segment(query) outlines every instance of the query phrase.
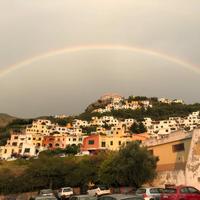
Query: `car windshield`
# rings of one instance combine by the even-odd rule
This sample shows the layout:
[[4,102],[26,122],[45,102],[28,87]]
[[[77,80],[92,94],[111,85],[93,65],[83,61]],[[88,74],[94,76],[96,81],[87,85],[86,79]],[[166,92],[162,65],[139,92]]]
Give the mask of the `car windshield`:
[[97,197],[91,197],[93,196],[89,197],[82,197],[78,200],[97,200]]
[[54,197],[48,196],[50,197],[36,197],[35,200],[56,200],[56,198]]
[[159,194],[163,192],[163,189],[161,188],[151,188],[150,191],[151,194]]
[[174,188],[167,188],[163,190],[164,193],[168,193],[168,194],[172,193],[176,193],[176,189]]
[[63,192],[71,192],[73,190],[70,188],[65,188],[64,187]]
[[51,189],[47,189],[45,190],[41,190],[41,192],[39,193],[44,194],[51,194],[52,192],[52,190]]
[[98,187],[102,190],[108,190],[108,187],[104,185],[99,185]]

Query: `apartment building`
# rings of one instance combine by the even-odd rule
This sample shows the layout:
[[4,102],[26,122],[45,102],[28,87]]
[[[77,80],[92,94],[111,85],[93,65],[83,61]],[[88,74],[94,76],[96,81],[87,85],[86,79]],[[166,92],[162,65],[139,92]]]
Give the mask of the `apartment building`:
[[66,146],[67,140],[66,135],[56,134],[55,135],[45,136],[44,135],[42,146],[47,149],[52,150],[53,150],[57,148],[62,148],[62,149],[66,148]]
[[141,134],[137,135],[131,134],[125,132],[125,127],[121,125],[114,127],[111,128],[110,134],[93,134],[89,136],[84,138],[83,143],[81,150],[84,151],[88,151],[91,153],[92,153],[103,150],[110,150],[114,151],[119,150],[122,146],[127,144],[133,141],[143,141],[149,138],[148,135],[149,134]]
[[161,186],[162,187],[166,185],[189,185],[197,187],[200,189],[200,129],[195,129],[195,130],[188,132],[183,131],[179,131],[172,133],[164,138],[160,139],[150,139],[143,142],[143,145],[147,146],[149,151],[160,159],[157,164],[157,171],[158,175],[153,184],[157,186]]
[[167,120],[153,121],[152,119],[148,118],[144,118],[143,124],[147,127],[147,132],[154,137],[167,135],[173,132],[178,130],[185,129],[189,131],[191,131],[196,128],[200,125],[200,119],[199,112],[194,112],[183,118],[179,117],[171,117]]
[[75,119],[72,124],[74,128],[80,128],[81,126],[86,127],[90,126],[90,123],[86,122],[88,121],[83,120]]
[[42,146],[42,142],[43,136],[36,135],[26,134],[13,133],[5,146],[2,146],[0,149],[0,158],[5,160],[10,158],[14,156],[18,157],[19,156],[25,156],[29,157],[36,156],[39,152],[43,150]]
[[48,120],[38,119],[40,120],[37,120],[33,121],[32,125],[27,126],[26,129],[26,133],[29,134],[37,134],[46,135],[50,135],[51,131],[52,128],[56,126],[50,122],[52,121]]
[[43,147],[47,149],[52,150],[59,148],[64,149],[69,145],[77,145],[81,146],[83,142],[84,137],[86,137],[87,136],[73,135],[69,135],[65,134],[59,135],[61,134],[56,134],[54,135],[48,136],[44,136],[43,143]]

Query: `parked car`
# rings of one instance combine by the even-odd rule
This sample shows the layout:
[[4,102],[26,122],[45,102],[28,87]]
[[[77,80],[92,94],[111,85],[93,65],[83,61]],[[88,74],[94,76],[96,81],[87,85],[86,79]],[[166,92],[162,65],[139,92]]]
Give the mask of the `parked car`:
[[37,196],[33,199],[36,200],[56,200],[58,199],[54,196]]
[[98,198],[98,200],[144,200],[144,198],[140,196],[133,195],[119,194],[112,194],[110,195],[105,195]]
[[40,196],[54,196],[53,190],[51,189],[42,189],[44,190],[40,190],[39,195]]
[[200,200],[200,191],[197,189],[193,187],[189,186],[176,186],[178,187],[168,188],[164,189],[163,194],[161,196],[161,200]]
[[87,194],[91,196],[99,196],[107,194],[110,194],[111,192],[109,188],[107,186],[103,185],[99,185],[91,187],[88,191],[87,189]]
[[68,200],[97,200],[97,197],[86,195],[78,195],[70,197],[70,199]]
[[141,196],[146,200],[160,200],[160,197],[163,191],[163,190],[164,189],[155,187],[152,187],[148,188],[140,188],[136,191],[136,195]]
[[58,198],[63,199],[64,199],[68,198],[73,195],[73,189],[70,187],[65,187],[63,188],[62,188],[58,190],[58,195],[57,193],[58,197]]

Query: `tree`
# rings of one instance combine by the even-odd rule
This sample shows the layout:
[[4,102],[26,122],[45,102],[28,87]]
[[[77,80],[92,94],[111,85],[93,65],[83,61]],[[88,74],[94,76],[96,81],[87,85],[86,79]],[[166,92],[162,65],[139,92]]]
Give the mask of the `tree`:
[[110,159],[105,160],[101,166],[99,173],[100,178],[104,184],[112,185],[131,186],[138,188],[139,187],[143,184],[147,182],[152,181],[156,175],[156,164],[158,160],[157,157],[153,156],[147,149],[146,147],[140,147],[140,145],[136,142],[134,142],[129,144],[125,147],[121,148],[118,154],[114,154]]
[[130,128],[130,131],[133,133],[138,133],[139,132],[138,127],[138,125],[135,121]]
[[82,129],[83,133],[87,133],[85,134],[89,135],[93,132],[97,132],[96,131],[97,126],[90,126],[86,127],[84,126],[79,127]]
[[71,144],[73,145],[69,145],[65,148],[64,152],[67,154],[75,155],[76,154],[80,152],[80,145],[79,145]]
[[67,173],[70,173],[66,170],[66,166],[64,160],[56,157],[49,157],[45,155],[44,155],[39,158],[40,159],[35,160],[31,163],[30,164],[28,168],[25,172],[25,176],[26,174],[29,178],[29,183],[32,187],[33,189],[44,188],[52,188],[54,189],[63,186],[64,180],[66,178],[64,178]]
[[142,122],[136,123],[138,122],[134,122],[132,126],[131,125],[130,130],[131,132],[136,134],[145,133],[147,130],[143,123]]
[[138,128],[139,128],[140,133],[144,133],[147,132],[147,128],[145,126],[142,122],[139,122]]

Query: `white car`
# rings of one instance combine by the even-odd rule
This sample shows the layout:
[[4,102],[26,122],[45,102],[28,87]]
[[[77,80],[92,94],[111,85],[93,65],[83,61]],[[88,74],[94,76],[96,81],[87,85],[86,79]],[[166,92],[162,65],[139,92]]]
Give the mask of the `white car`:
[[98,186],[93,186],[91,189],[87,190],[88,195],[93,196],[99,196],[107,194],[111,194],[111,193],[110,189],[103,185],[96,185]]
[[163,192],[163,188],[159,188],[154,187],[150,188],[140,188],[136,191],[136,195],[141,196],[145,199],[143,200],[160,200],[160,197]]
[[70,187],[66,187],[59,189],[58,194],[58,198],[62,199],[63,198],[68,198],[73,195],[73,189]]
[[53,190],[51,189],[42,189],[44,190],[40,190],[39,195],[42,196],[54,196]]

